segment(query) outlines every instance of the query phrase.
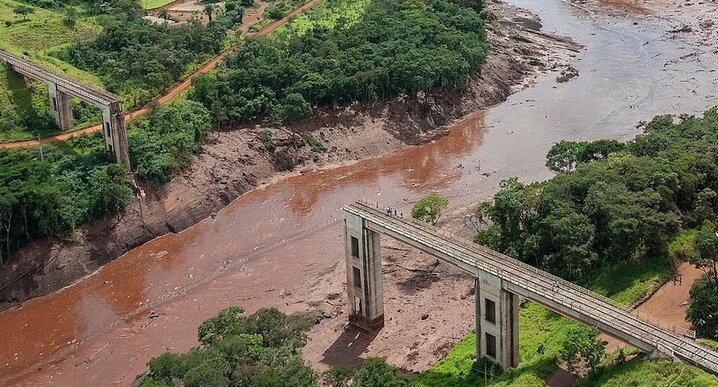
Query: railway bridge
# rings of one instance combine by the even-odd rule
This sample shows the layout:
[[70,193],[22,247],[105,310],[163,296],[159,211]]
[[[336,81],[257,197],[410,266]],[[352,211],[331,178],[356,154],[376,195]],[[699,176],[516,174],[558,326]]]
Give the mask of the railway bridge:
[[714,374],[718,374],[718,352],[694,342],[695,332],[682,331],[636,315],[614,301],[531,266],[474,243],[449,234],[433,226],[384,211],[375,203],[360,201],[345,207],[345,249],[347,276],[347,289],[351,311],[350,324],[368,330],[377,330],[384,325],[380,239],[382,234],[412,246],[460,269],[475,278],[476,336],[476,352],[478,357],[485,356],[499,364],[503,369],[514,368],[519,362],[519,337],[518,326],[520,297],[540,304],[557,313],[594,327],[653,355],[669,356],[694,365]]
[[127,143],[124,115],[122,110],[120,98],[114,94],[94,89],[34,64],[26,59],[15,56],[4,51],[0,51],[0,62],[4,63],[13,71],[29,78],[45,83],[48,87],[50,110],[57,125],[63,130],[70,129],[73,125],[71,98],[76,97],[100,109],[102,113],[103,136],[106,150],[115,155],[117,162],[131,169]]

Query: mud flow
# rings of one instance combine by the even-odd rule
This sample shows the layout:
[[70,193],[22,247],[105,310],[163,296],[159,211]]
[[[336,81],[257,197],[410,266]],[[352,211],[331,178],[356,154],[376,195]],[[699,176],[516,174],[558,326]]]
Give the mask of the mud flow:
[[[536,85],[513,95],[503,104],[468,117],[452,126],[447,136],[427,144],[401,150],[384,157],[291,177],[245,194],[216,215],[180,233],[164,236],[133,250],[73,286],[0,314],[0,384],[35,383],[62,385],[130,383],[151,357],[167,350],[184,351],[196,344],[197,324],[228,305],[242,305],[250,312],[262,306],[277,306],[286,311],[306,311],[326,303],[325,294],[343,294],[342,206],[364,196],[406,212],[423,193],[436,192],[450,199],[449,224],[460,232],[462,210],[495,193],[501,180],[513,176],[530,181],[550,178],[543,159],[550,146],[559,140],[630,139],[638,133],[637,122],[664,113],[699,113],[717,102],[716,41],[699,45],[695,39],[670,32],[683,23],[675,18],[647,14],[615,16],[590,13],[557,0],[511,0],[512,4],[530,9],[541,17],[545,31],[568,35],[586,47],[572,64],[580,75],[566,83],[556,83],[559,68]],[[401,353],[421,337],[418,332],[402,329],[416,324],[400,324],[401,314],[395,314],[371,347]],[[387,311],[396,310],[403,299],[417,300],[409,308],[430,310],[442,302],[441,280],[430,284],[439,296],[410,298],[424,290],[396,287],[396,299],[387,299]],[[342,335],[342,304],[328,314],[332,323],[323,322],[312,332],[330,345]],[[469,322],[453,319],[433,323],[434,331],[446,332],[446,342],[455,341],[471,328],[472,317]],[[432,360],[446,351],[446,343],[424,340],[420,346]],[[473,317],[472,297],[456,297],[454,305]],[[323,347],[316,345],[307,356],[321,364]],[[411,260],[411,254],[388,253],[396,259]],[[410,366],[418,370],[428,364]]]

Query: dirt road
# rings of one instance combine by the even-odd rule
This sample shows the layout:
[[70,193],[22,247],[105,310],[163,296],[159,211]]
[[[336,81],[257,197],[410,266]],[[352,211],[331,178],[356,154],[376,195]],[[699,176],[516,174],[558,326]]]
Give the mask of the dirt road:
[[[160,104],[168,104],[178,96],[189,88],[193,79],[198,76],[209,72],[218,66],[227,55],[240,47],[242,43],[240,45],[230,47],[221,53],[207,61],[204,65],[180,82],[174,85],[164,94],[155,99]],[[4,143],[0,143],[0,149],[12,149],[32,147],[44,144],[69,140],[77,136],[93,133],[101,130],[103,127],[99,124],[90,127],[75,131],[46,137],[38,140],[32,140]],[[266,36],[288,22],[290,18],[314,6],[320,0],[311,0],[292,11],[284,17],[269,24],[256,33],[247,33],[247,37],[256,37]],[[138,117],[142,116],[148,112],[148,108],[144,107],[125,114],[125,122],[129,122]],[[244,20],[241,30],[246,31],[258,20],[255,18],[249,18]]]

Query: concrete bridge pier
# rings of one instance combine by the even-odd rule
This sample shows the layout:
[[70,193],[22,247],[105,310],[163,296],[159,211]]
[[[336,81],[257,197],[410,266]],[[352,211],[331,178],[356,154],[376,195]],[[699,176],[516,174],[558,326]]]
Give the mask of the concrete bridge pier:
[[496,276],[480,270],[475,277],[476,339],[476,348],[477,358],[485,357],[500,365],[504,369],[514,368],[518,365],[519,359],[519,297],[505,289],[503,280]]
[[349,323],[354,326],[372,332],[381,329],[384,325],[383,296],[383,283],[381,265],[381,251],[380,234],[365,227],[365,220],[358,216],[347,214],[345,221],[345,248],[348,300],[350,307]]
[[61,91],[56,83],[48,82],[47,81],[50,107],[50,110],[55,122],[60,129],[67,130],[73,126],[73,117],[71,100],[71,96]]
[[109,104],[104,106],[100,106],[102,113],[103,136],[105,143],[105,149],[109,152],[115,155],[118,163],[126,166],[129,171],[131,168],[128,147],[127,136],[125,128],[124,115],[119,101],[114,101]]

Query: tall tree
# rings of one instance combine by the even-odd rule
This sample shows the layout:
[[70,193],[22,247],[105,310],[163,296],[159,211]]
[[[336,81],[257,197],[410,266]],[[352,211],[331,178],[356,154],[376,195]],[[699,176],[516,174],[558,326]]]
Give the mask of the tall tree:
[[165,7],[162,7],[158,12],[157,16],[162,19],[164,19],[165,26],[168,22],[168,18],[169,19],[171,15]]
[[715,269],[718,262],[718,236],[715,231],[713,225],[706,220],[701,227],[696,236],[695,242],[697,253],[689,256],[690,263],[703,271],[710,284],[714,291],[718,292],[718,270]]
[[208,17],[209,22],[212,22],[213,18],[213,14],[215,10],[215,8],[213,4],[207,4],[204,6],[203,13],[207,15]]
[[22,5],[18,6],[13,9],[13,13],[23,16],[23,20],[26,20],[28,15],[33,13],[35,12],[34,8],[25,5]]

